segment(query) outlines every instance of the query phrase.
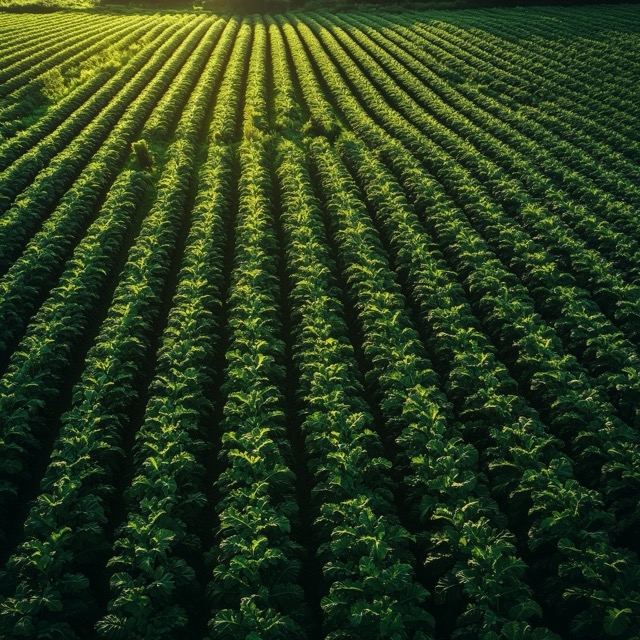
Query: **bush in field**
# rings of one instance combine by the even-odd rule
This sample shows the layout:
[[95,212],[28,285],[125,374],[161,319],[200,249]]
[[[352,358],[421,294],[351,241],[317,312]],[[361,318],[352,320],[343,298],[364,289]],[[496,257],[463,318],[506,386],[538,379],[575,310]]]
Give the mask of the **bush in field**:
[[139,140],[132,143],[132,149],[135,154],[137,161],[141,169],[150,170],[153,168],[153,158],[145,140]]

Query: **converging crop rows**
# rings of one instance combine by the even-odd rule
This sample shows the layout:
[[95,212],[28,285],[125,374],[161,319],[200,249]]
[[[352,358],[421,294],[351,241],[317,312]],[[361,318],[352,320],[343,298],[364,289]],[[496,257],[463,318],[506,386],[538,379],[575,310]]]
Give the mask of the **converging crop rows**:
[[610,6],[429,11],[379,9],[238,17],[207,15],[5,14],[0,30],[0,637],[37,639],[478,640],[638,639],[640,632],[640,107],[640,6]]

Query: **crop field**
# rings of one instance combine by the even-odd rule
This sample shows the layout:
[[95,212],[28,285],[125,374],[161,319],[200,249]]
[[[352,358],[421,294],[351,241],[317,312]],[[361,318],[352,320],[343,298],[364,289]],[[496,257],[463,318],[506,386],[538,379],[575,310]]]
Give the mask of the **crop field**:
[[0,638],[118,640],[540,640],[640,638],[640,5],[448,11],[362,10],[239,17],[204,14],[2,14],[0,32]]

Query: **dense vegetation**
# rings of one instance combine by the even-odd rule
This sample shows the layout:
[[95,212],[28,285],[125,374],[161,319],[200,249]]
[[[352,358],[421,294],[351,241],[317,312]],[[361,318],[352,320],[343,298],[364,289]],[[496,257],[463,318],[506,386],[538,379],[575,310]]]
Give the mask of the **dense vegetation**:
[[598,4],[620,4],[622,0],[396,0],[392,3],[387,0],[0,0],[0,12],[37,13],[46,13],[69,9],[95,10],[100,12],[123,13],[157,11],[202,11],[223,14],[233,13],[239,15],[258,13],[286,12],[297,9],[313,10],[344,11],[367,9],[387,4],[393,12],[400,8],[413,9],[447,9],[499,7],[518,7],[551,4],[558,6]]
[[0,632],[1,638],[134,639],[539,640],[640,637],[640,167],[638,80],[640,76],[640,5],[601,7],[423,12],[307,12],[245,17],[75,14],[6,15],[0,24]]

